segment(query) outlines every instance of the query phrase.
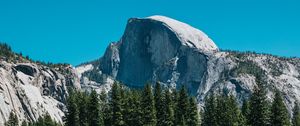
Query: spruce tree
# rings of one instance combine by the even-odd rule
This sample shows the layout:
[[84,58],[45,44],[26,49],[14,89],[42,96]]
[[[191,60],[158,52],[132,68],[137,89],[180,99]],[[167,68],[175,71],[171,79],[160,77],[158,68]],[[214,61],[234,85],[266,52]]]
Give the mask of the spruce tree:
[[52,120],[51,116],[47,113],[43,118],[44,122],[43,120],[43,126],[56,126],[55,122]]
[[142,117],[143,111],[141,105],[142,105],[141,100],[142,99],[141,96],[141,92],[136,90],[132,92],[132,102],[134,110],[133,109],[133,114],[132,116],[133,120],[132,120],[134,124],[137,124],[135,125],[139,126],[143,124],[142,120],[143,121]]
[[172,97],[172,96],[169,90],[165,90],[164,95],[165,95],[164,108],[164,112],[165,110],[164,115],[165,113],[164,117],[163,124],[165,126],[173,126],[174,124],[174,118],[175,120],[174,113],[174,103]]
[[163,107],[164,103],[163,103],[164,101],[162,91],[161,86],[159,82],[157,82],[155,86],[154,93],[155,104],[156,112],[157,122],[157,126],[163,126],[164,117],[165,113],[163,112],[165,112]]
[[19,123],[17,115],[16,116],[12,110],[11,113],[10,113],[8,121],[5,123],[5,126],[19,126]]
[[156,113],[155,109],[154,98],[150,84],[146,84],[146,86],[144,88],[142,95],[142,102],[141,104],[143,113],[142,117],[143,119],[142,118],[143,122],[143,125],[149,126],[153,126],[156,125]]
[[174,125],[178,124],[179,121],[176,119],[179,119],[181,115],[180,114],[179,110],[177,108],[179,98],[179,94],[177,90],[175,88],[174,90],[173,88],[172,92],[171,96],[172,94],[173,106],[172,107],[174,111],[174,119],[173,123]]
[[100,108],[100,102],[97,92],[94,90],[92,90],[90,96],[89,95],[88,108],[88,120],[89,126],[102,126],[104,124],[103,119],[103,118]]
[[246,124],[250,125],[250,121],[249,123],[250,117],[250,105],[249,101],[248,101],[244,99],[241,110],[246,122]]
[[244,116],[242,114],[239,108],[235,97],[231,95],[228,97],[227,95],[226,102],[224,103],[228,104],[228,107],[225,113],[227,113],[227,119],[226,117],[227,121],[226,119],[228,125],[235,126],[241,126],[246,125],[246,121]]
[[88,115],[89,115],[87,106],[89,101],[87,93],[79,92],[77,94],[77,104],[79,111],[79,120],[80,126],[88,126]]
[[209,95],[211,96],[206,97],[204,109],[203,118],[202,125],[205,126],[218,126],[217,121],[217,115],[220,113],[216,113],[217,106],[215,96],[214,94]]
[[198,112],[196,99],[194,97],[190,97],[189,103],[190,105],[189,104],[188,117],[188,125],[191,126],[198,126],[200,125],[200,121],[199,121],[200,119],[199,112]]
[[187,92],[185,87],[183,85],[179,92],[179,97],[177,105],[177,110],[178,112],[176,118],[177,122],[176,125],[183,125],[187,124],[188,120],[188,116],[189,116],[188,112],[189,108],[189,100]]
[[27,122],[26,121],[22,121],[21,126],[28,126]]
[[108,98],[107,94],[103,89],[100,94],[100,98],[101,110],[102,115],[104,124],[106,126],[112,125],[112,113],[110,104]]
[[296,100],[293,110],[293,117],[292,122],[293,126],[300,126],[300,111],[299,104]]
[[121,90],[120,85],[116,83],[114,83],[112,89],[111,101],[112,113],[112,122],[114,126],[121,126],[125,124],[124,120],[123,119],[123,108],[122,108],[123,106]]
[[77,107],[75,92],[72,90],[68,91],[70,92],[69,97],[67,99],[67,104],[66,102],[67,110],[68,110],[66,114],[65,121],[65,125],[68,126],[80,126],[79,118],[79,114],[78,105]]
[[261,79],[257,78],[257,85],[254,89],[253,93],[250,99],[250,118],[249,122],[254,126],[266,126],[270,125],[270,119],[269,115],[270,113],[268,107],[269,109],[269,105],[267,100],[265,87],[262,82]]
[[271,113],[271,125],[274,126],[290,126],[290,121],[288,113],[288,111],[285,105],[282,97],[279,91],[276,91],[275,94],[274,100],[272,104]]
[[123,114],[125,125],[131,126],[129,125],[134,125],[134,121],[133,123],[134,118],[133,116],[135,115],[134,111],[135,107],[133,99],[133,95],[131,91],[130,90],[126,92],[126,102],[124,102],[124,107]]

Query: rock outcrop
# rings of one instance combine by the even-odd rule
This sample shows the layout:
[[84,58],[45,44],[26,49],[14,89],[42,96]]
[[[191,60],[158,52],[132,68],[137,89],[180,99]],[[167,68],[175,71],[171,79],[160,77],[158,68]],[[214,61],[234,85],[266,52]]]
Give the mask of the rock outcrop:
[[268,97],[271,99],[275,90],[279,90],[283,93],[286,105],[287,104],[290,110],[295,100],[300,100],[300,58],[286,58],[269,55],[246,52],[245,53],[228,51],[220,51],[213,41],[201,31],[186,24],[164,16],[154,16],[146,18],[133,18],[129,19],[124,33],[120,41],[110,44],[107,49],[103,57],[95,61],[78,66],[76,69],[80,69],[81,82],[83,87],[102,89],[104,86],[107,91],[114,80],[120,81],[129,87],[143,87],[146,82],[154,83],[159,80],[164,86],[178,88],[185,84],[191,94],[197,96],[199,104],[202,105],[206,96],[212,92],[219,93],[233,94],[238,98],[240,102],[250,96],[254,86],[256,85],[256,76],[262,76],[268,89]]
[[[20,121],[35,121],[41,116],[47,113],[56,121],[62,123],[62,118],[66,109],[64,104],[68,93],[66,88],[69,87],[80,88],[79,79],[75,73],[74,69],[69,66],[59,70],[57,69],[48,67],[43,65],[39,65],[34,63],[15,63],[7,62],[2,60],[0,63],[0,125],[4,125],[5,121],[7,121],[11,112],[15,113]],[[61,71],[66,71],[67,73],[62,73]]]

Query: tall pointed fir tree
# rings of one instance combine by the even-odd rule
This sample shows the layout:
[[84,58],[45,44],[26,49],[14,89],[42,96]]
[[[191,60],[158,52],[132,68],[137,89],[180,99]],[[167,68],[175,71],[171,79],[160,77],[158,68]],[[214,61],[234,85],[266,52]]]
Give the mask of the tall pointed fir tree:
[[67,110],[68,110],[66,114],[65,121],[65,125],[68,126],[80,126],[79,116],[79,112],[78,107],[76,101],[75,91],[71,89],[69,92],[69,97],[67,99],[67,104],[66,102]]
[[300,110],[298,101],[297,101],[293,104],[295,104],[293,110],[293,115],[292,122],[293,126],[300,126]]
[[79,120],[80,126],[88,126],[88,115],[89,115],[87,107],[89,106],[87,106],[88,104],[86,103],[90,102],[87,100],[89,100],[87,96],[89,95],[87,93],[79,92],[77,93],[77,97],[76,97],[78,105],[77,104],[79,111]]
[[172,96],[169,90],[165,90],[164,93],[165,97],[164,95],[165,98],[164,103],[164,112],[165,110],[164,115],[163,126],[173,126],[174,124],[174,118],[175,120],[174,113],[174,103],[172,97]]
[[5,126],[19,126],[19,121],[17,115],[16,116],[12,110],[9,116],[9,118],[7,122],[5,122]]
[[188,118],[188,125],[191,126],[199,126],[200,124],[200,118],[198,110],[197,105],[196,99],[194,97],[190,97],[189,102]]
[[92,90],[90,96],[89,95],[88,110],[88,122],[89,126],[102,126],[104,123],[102,114],[100,108],[100,102],[99,97],[96,91],[94,90]]
[[111,124],[112,122],[112,118],[111,105],[110,107],[109,102],[107,94],[103,89],[100,94],[100,100],[101,110],[103,118],[104,125],[106,126],[113,125]]
[[231,96],[227,96],[226,101],[225,103],[228,104],[228,109],[226,110],[228,122],[227,124],[233,126],[242,126],[246,125],[246,120],[239,108],[236,99],[233,95],[229,95]]
[[289,116],[288,111],[284,103],[281,93],[278,90],[277,92],[276,90],[274,99],[272,103],[271,114],[271,125],[274,126],[290,126],[291,124],[290,125],[290,120]]
[[155,125],[159,126],[163,126],[164,117],[165,113],[163,112],[165,112],[163,107],[164,103],[163,103],[164,101],[162,91],[161,86],[159,82],[157,82],[155,86],[154,92],[155,106],[156,110],[157,124]]
[[187,125],[188,118],[189,114],[188,116],[189,104],[189,100],[187,92],[185,87],[183,86],[182,86],[179,92],[179,97],[177,101],[178,101],[176,109],[177,111],[176,120],[176,122],[177,120],[176,125]]
[[250,105],[249,101],[244,99],[243,102],[241,110],[246,122],[246,124],[250,125],[250,121],[249,123],[250,117]]
[[43,126],[55,126],[58,124],[54,123],[56,122],[52,120],[51,116],[47,113],[46,114],[43,118],[44,122],[43,120],[44,123]]
[[117,126],[121,126],[125,124],[125,123],[123,119],[123,107],[122,94],[120,85],[117,82],[113,84],[111,98],[112,115],[112,122],[113,124],[111,125]]
[[202,125],[205,126],[218,126],[217,121],[218,121],[217,118],[216,107],[217,109],[216,99],[214,94],[209,95],[211,96],[206,97],[204,109]]
[[142,124],[148,126],[152,126],[156,125],[156,113],[155,108],[154,99],[152,91],[150,84],[146,84],[146,86],[144,88],[142,95],[142,104],[141,104],[143,112],[142,119],[144,124]]
[[249,122],[254,126],[266,126],[270,125],[270,115],[269,104],[267,100],[265,86],[263,83],[261,78],[257,77],[256,79],[257,85],[254,89],[253,93],[250,99],[250,118]]

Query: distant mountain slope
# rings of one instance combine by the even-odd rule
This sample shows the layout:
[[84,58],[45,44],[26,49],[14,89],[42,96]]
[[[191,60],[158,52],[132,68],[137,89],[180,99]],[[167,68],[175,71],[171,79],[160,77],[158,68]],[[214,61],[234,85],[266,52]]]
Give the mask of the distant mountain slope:
[[188,88],[190,93],[197,96],[199,104],[203,104],[205,97],[212,92],[233,94],[238,98],[240,102],[244,99],[249,97],[256,83],[255,81],[257,77],[261,77],[268,86],[268,96],[272,97],[273,91],[277,89],[282,92],[285,98],[285,102],[291,110],[292,104],[295,100],[300,100],[300,58],[286,58],[263,54],[234,52],[232,51],[220,51],[213,41],[201,31],[186,24],[164,16],[153,16],[146,18],[135,18],[129,19],[124,33],[122,37],[118,42],[112,43],[108,46],[103,57],[95,61],[78,66],[76,69],[80,71],[82,87],[90,89],[91,88],[101,90],[104,86],[107,91],[114,80],[119,81],[130,87],[143,87],[145,83],[159,81],[168,87],[178,88],[184,85]]
[[7,121],[9,117],[10,112],[15,113],[20,121],[22,120],[35,121],[41,116],[47,113],[54,119],[58,122],[62,122],[62,117],[64,116],[65,106],[64,104],[68,93],[66,88],[69,87],[80,88],[79,80],[73,68],[66,64],[50,64],[46,65],[39,62],[34,62],[26,58],[19,54],[12,52],[9,46],[5,44],[1,44],[0,47],[0,91],[0,125],[4,125],[5,121]]

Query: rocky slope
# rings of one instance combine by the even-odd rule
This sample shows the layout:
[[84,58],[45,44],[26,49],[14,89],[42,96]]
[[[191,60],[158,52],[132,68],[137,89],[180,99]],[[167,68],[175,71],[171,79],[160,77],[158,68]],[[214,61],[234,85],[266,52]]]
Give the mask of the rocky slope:
[[[64,104],[68,93],[66,88],[69,87],[80,88],[79,79],[74,69],[67,65],[57,65],[56,67],[52,66],[51,67],[29,61],[18,55],[12,53],[13,60],[9,59],[5,56],[1,56],[0,63],[0,125],[4,125],[5,121],[7,121],[9,117],[10,112],[15,113],[20,121],[26,120],[29,121],[35,121],[41,116],[47,113],[54,119],[58,122],[62,122],[62,117],[64,116],[65,106]],[[23,60],[15,60],[16,59],[21,59]]]
[[285,98],[285,102],[291,110],[292,104],[295,100],[300,100],[300,59],[296,58],[286,58],[263,54],[259,54],[248,52],[243,53],[230,51],[220,51],[213,41],[201,31],[186,24],[164,16],[154,16],[146,18],[133,18],[129,19],[124,34],[120,40],[109,45],[103,57],[97,60],[81,65],[77,67],[83,88],[88,89],[108,90],[115,79],[130,87],[142,87],[145,83],[159,81],[168,87],[178,88],[184,85],[188,88],[189,92],[198,97],[199,105],[203,104],[205,97],[212,92],[232,94],[236,96],[240,102],[244,99],[249,97],[253,88],[256,84],[255,80],[257,75],[263,77],[268,89],[268,97],[271,99],[274,90],[280,90],[283,94]]

